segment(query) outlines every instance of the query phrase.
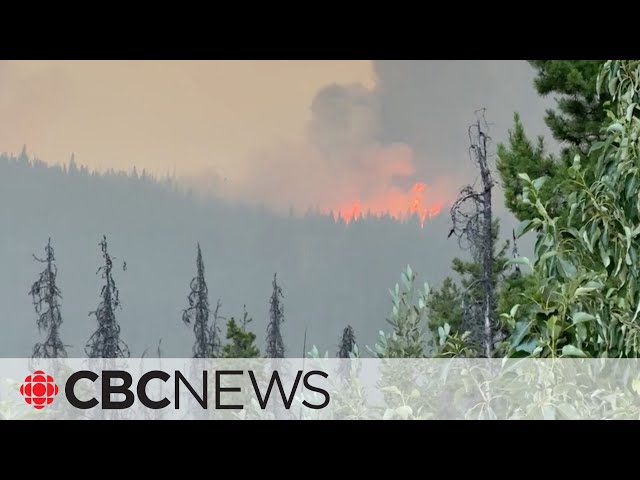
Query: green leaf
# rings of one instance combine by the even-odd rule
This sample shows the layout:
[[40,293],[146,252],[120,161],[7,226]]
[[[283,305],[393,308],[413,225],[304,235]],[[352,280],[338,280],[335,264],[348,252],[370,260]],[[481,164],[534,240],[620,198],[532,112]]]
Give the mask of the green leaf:
[[512,347],[517,347],[528,333],[532,323],[526,320],[521,320],[516,323],[512,336],[511,343]]
[[558,252],[556,250],[552,250],[543,254],[539,259],[540,262],[543,262],[549,258],[557,255]]
[[605,247],[602,242],[599,245],[599,250],[601,259],[605,268],[607,268],[610,264],[610,258],[608,253],[605,249]]
[[531,338],[524,342],[522,343],[517,346],[515,350],[517,351],[524,352],[531,354],[533,353],[538,346],[538,340],[535,338]]
[[572,278],[576,275],[577,271],[575,266],[569,261],[562,257],[559,257],[558,259],[566,278]]
[[596,317],[590,314],[583,312],[578,312],[574,314],[573,314],[571,318],[573,324],[579,324],[577,323],[587,322],[595,320]]
[[540,190],[540,189],[547,180],[548,178],[547,176],[543,176],[538,178],[533,181],[533,185],[536,190]]
[[529,259],[525,257],[520,257],[511,259],[507,262],[506,262],[505,266],[514,265],[525,265],[533,269],[533,267]]
[[519,178],[525,181],[530,183],[531,181],[529,175],[526,173],[520,173],[519,175],[518,173],[518,178]]
[[626,115],[625,117],[627,122],[631,121],[631,119],[633,115],[633,111],[635,108],[637,104],[635,103],[631,103],[627,108]]
[[638,177],[635,175],[629,175],[625,183],[625,195],[626,199],[629,199],[635,192]]
[[568,357],[579,357],[586,358],[587,356],[583,351],[576,347],[572,345],[565,345],[562,349],[562,355]]
[[531,220],[524,220],[519,224],[515,231],[515,234],[517,238],[521,237],[521,236],[532,228],[532,225],[533,221]]
[[579,296],[586,295],[594,291],[598,290],[597,288],[589,287],[581,287],[577,288],[574,295],[577,297]]

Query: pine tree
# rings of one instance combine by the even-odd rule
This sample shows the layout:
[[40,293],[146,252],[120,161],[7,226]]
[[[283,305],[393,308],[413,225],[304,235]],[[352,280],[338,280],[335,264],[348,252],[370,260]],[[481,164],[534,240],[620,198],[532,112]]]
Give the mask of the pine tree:
[[598,139],[603,138],[601,129],[607,118],[603,102],[610,98],[606,91],[599,99],[596,93],[596,86],[598,75],[605,60],[534,60],[529,62],[537,71],[537,78],[533,81],[537,91],[542,97],[551,94],[557,95],[557,110],[549,109],[546,113],[545,122],[550,129],[554,138],[565,144],[565,153],[575,154],[574,147],[584,154],[587,154],[592,143]]
[[281,325],[284,320],[284,308],[282,302],[284,298],[281,287],[277,284],[277,275],[274,274],[272,285],[273,291],[270,300],[270,319],[267,327],[266,350],[266,356],[269,358],[284,358],[285,348],[281,333]]
[[62,297],[60,289],[56,286],[57,270],[55,262],[54,250],[49,239],[45,249],[45,257],[41,259],[34,255],[35,260],[46,265],[45,269],[41,272],[38,279],[33,284],[29,293],[32,297],[35,310],[38,315],[37,324],[39,332],[46,331],[46,340],[42,343],[37,343],[34,348],[33,357],[46,358],[54,358],[67,357],[65,347],[60,338],[59,331],[62,321],[59,301]]
[[238,324],[233,317],[228,321],[226,338],[232,342],[225,345],[222,351],[222,357],[227,358],[257,358],[261,355],[258,348],[254,343],[256,338],[255,334],[247,329],[248,324],[252,322],[252,318],[249,317],[244,305],[242,323]]
[[120,339],[120,327],[116,321],[115,312],[120,306],[119,293],[112,275],[113,259],[108,252],[106,235],[102,240],[99,245],[101,249],[104,263],[97,271],[105,282],[100,294],[101,300],[96,310],[88,314],[95,316],[98,323],[98,329],[90,338],[85,348],[86,355],[91,358],[116,358],[129,357],[129,350],[125,342]]
[[440,289],[432,291],[428,302],[429,318],[428,323],[432,332],[436,333],[439,327],[444,327],[445,324],[449,324],[451,330],[455,332],[459,330],[462,326],[463,312],[463,297],[462,292],[458,286],[451,277],[446,277]]
[[602,127],[607,122],[603,102],[609,98],[605,91],[600,101],[596,97],[596,84],[598,73],[604,62],[597,60],[536,60],[529,62],[537,71],[537,77],[533,82],[540,96],[555,95],[558,108],[546,110],[545,122],[552,132],[553,138],[563,146],[560,156],[545,153],[543,138],[539,137],[534,145],[527,137],[518,115],[514,116],[514,127],[509,133],[509,142],[497,146],[497,165],[505,192],[506,205],[519,220],[529,220],[536,217],[538,213],[535,207],[524,201],[523,194],[524,182],[518,175],[525,172],[532,179],[548,177],[538,194],[541,201],[546,207],[552,217],[567,215],[568,207],[566,199],[576,186],[566,181],[575,153],[586,155],[594,142],[603,139]]
[[197,269],[196,276],[191,280],[188,298],[189,307],[183,311],[182,319],[185,324],[189,325],[193,324],[193,328],[195,336],[195,343],[193,349],[193,358],[206,358],[212,356],[212,346],[213,344],[211,336],[212,332],[209,328],[209,318],[210,310],[208,298],[208,290],[205,279],[205,269],[202,257],[201,249],[199,243],[197,245]]
[[343,331],[343,332],[337,355],[338,358],[350,358],[350,354],[354,352],[354,347],[356,347],[356,339],[354,331],[352,327],[349,324]]

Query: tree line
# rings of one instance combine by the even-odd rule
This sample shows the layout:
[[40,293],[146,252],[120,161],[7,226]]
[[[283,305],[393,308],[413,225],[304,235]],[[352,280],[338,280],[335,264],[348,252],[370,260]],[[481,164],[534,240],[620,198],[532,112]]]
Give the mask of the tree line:
[[[183,311],[182,322],[193,327],[195,339],[192,353],[194,358],[255,358],[260,356],[260,351],[255,344],[256,335],[247,328],[252,320],[244,308],[242,319],[238,321],[233,317],[228,319],[226,325],[226,338],[229,342],[223,345],[220,323],[226,319],[220,314],[222,303],[218,300],[215,308],[211,310],[201,247],[197,244],[196,274],[190,283],[187,299],[188,305]],[[62,293],[57,284],[57,268],[54,249],[50,237],[44,249],[45,255],[41,258],[34,255],[36,261],[44,264],[44,268],[29,290],[37,316],[36,326],[45,339],[34,346],[33,357],[42,358],[67,358],[66,347],[62,340],[60,331],[62,323],[61,305]],[[97,308],[88,314],[96,319],[97,327],[85,345],[85,354],[90,358],[121,358],[130,356],[129,348],[120,335],[121,331],[115,314],[120,307],[119,292],[113,275],[115,258],[109,253],[107,239],[104,235],[99,244],[103,261],[97,272],[101,277],[103,284],[99,294],[100,299]],[[269,300],[270,312],[265,353],[269,358],[285,358],[285,348],[280,328],[284,319],[283,294],[275,273],[272,281],[273,293]],[[126,262],[122,262],[122,267],[126,272]]]

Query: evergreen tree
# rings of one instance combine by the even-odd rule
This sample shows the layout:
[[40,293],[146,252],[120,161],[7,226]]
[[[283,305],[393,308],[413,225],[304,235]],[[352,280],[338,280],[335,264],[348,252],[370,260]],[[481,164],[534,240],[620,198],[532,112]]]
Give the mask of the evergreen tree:
[[[532,218],[537,214],[535,207],[522,202],[523,182],[517,175],[526,171],[532,178],[548,177],[549,181],[545,183],[544,190],[545,199],[554,200],[554,192],[562,179],[561,168],[552,156],[545,153],[544,140],[539,136],[535,145],[526,136],[523,125],[518,114],[514,113],[514,128],[510,130],[507,144],[499,144],[497,151],[498,156],[497,167],[501,179],[504,192],[506,207],[520,220]],[[553,203],[560,205],[562,200],[558,199]]]
[[429,326],[432,332],[436,333],[439,327],[449,324],[452,331],[457,331],[462,327],[463,309],[462,292],[452,278],[447,276],[439,290],[432,290],[428,304],[428,320]]
[[114,358],[129,357],[129,350],[125,342],[120,339],[120,327],[116,321],[115,312],[120,305],[119,293],[112,275],[113,259],[108,252],[106,235],[104,236],[100,244],[104,263],[97,271],[105,282],[100,293],[101,301],[96,310],[88,314],[95,316],[98,323],[98,329],[90,338],[85,348],[86,355],[91,358]]
[[185,324],[191,325],[192,323],[195,336],[195,341],[193,349],[193,358],[204,358],[211,357],[212,351],[211,331],[209,328],[209,315],[210,311],[208,299],[208,290],[205,279],[205,269],[202,257],[201,249],[199,243],[197,245],[197,257],[196,261],[197,267],[196,276],[191,280],[190,287],[190,292],[187,298],[188,299],[189,307],[183,311],[182,319]]
[[274,274],[272,285],[273,291],[269,301],[270,305],[270,319],[267,327],[266,350],[266,356],[269,358],[284,358],[285,348],[281,333],[281,325],[284,320],[284,308],[282,301],[284,298],[281,287],[277,284],[277,275]]
[[343,332],[337,355],[338,358],[350,358],[350,354],[353,353],[356,346],[356,339],[354,331],[352,327],[349,324],[343,331]]
[[498,158],[497,165],[505,192],[506,206],[521,220],[528,220],[537,217],[536,207],[529,204],[522,198],[524,183],[518,174],[525,173],[532,179],[548,177],[538,194],[541,201],[547,208],[551,216],[566,216],[568,208],[566,198],[576,187],[570,182],[565,181],[575,153],[586,154],[593,143],[603,138],[602,127],[607,122],[603,102],[609,97],[606,92],[600,102],[596,97],[596,83],[599,70],[604,62],[597,60],[536,60],[529,62],[538,72],[533,84],[541,96],[556,95],[557,109],[547,109],[545,120],[552,133],[553,138],[563,146],[560,156],[551,155],[545,152],[543,138],[539,137],[534,145],[527,137],[519,117],[515,113],[514,126],[509,133],[509,142],[498,146]]
[[238,324],[233,317],[227,322],[227,331],[226,338],[231,341],[223,347],[222,353],[222,357],[227,358],[257,358],[261,355],[258,348],[254,343],[256,338],[255,334],[247,329],[247,325],[253,321],[249,316],[244,305],[242,324]]
[[32,297],[35,310],[38,315],[37,324],[39,332],[46,331],[46,340],[42,343],[36,343],[32,356],[42,358],[53,358],[66,357],[67,353],[59,335],[59,331],[62,321],[59,301],[62,297],[60,289],[56,286],[57,268],[55,262],[54,250],[49,239],[45,249],[45,256],[42,260],[34,255],[35,260],[46,265],[44,270],[40,274],[38,279],[33,284],[29,293]]
[[603,103],[610,98],[606,91],[599,99],[596,92],[597,77],[605,61],[601,60],[534,60],[529,62],[537,71],[537,76],[534,82],[536,89],[541,96],[552,94],[557,95],[557,110],[549,109],[546,113],[545,122],[550,129],[554,138],[559,141],[565,143],[564,153],[575,154],[574,148],[578,149],[580,153],[587,154],[592,143],[598,139],[602,139],[602,127],[607,118]]

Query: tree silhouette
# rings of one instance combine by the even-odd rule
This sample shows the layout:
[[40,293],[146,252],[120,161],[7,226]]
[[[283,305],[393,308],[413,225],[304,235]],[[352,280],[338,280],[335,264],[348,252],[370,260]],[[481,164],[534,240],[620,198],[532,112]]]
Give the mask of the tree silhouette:
[[46,331],[46,340],[42,343],[37,343],[34,348],[33,357],[50,358],[67,357],[65,347],[60,338],[59,331],[62,321],[59,301],[62,297],[61,292],[56,284],[57,270],[55,263],[54,249],[51,245],[50,237],[45,248],[45,256],[42,260],[33,254],[35,260],[46,265],[44,270],[40,274],[38,279],[33,284],[29,293],[32,297],[35,310],[38,315],[37,324],[39,332]]
[[354,330],[349,324],[343,331],[343,332],[337,355],[338,358],[350,358],[350,353],[352,353],[356,344],[356,340]]
[[98,323],[98,328],[90,338],[85,348],[86,355],[91,358],[116,358],[129,357],[130,353],[127,344],[120,339],[120,327],[116,321],[115,312],[120,305],[119,293],[112,275],[113,263],[114,258],[108,253],[107,239],[105,235],[99,244],[105,264],[99,268],[97,272],[105,282],[100,293],[101,301],[96,310],[88,314],[95,316]]
[[488,146],[490,139],[486,132],[487,128],[483,108],[476,123],[469,127],[470,155],[472,160],[479,171],[481,179],[481,184],[479,190],[469,184],[461,190],[458,198],[453,205],[450,211],[453,227],[449,234],[457,237],[462,248],[469,249],[475,262],[479,264],[481,273],[479,281],[482,288],[482,297],[480,314],[482,327],[482,339],[484,354],[489,359],[493,354],[496,325],[494,298],[493,265],[494,242],[492,208],[492,190],[495,184],[493,180],[489,161]]
[[[193,348],[193,358],[204,358],[211,357],[213,348],[212,333],[215,334],[215,325],[213,330],[210,330],[208,325],[210,310],[208,298],[208,289],[205,279],[205,269],[202,257],[201,249],[199,243],[197,245],[197,269],[196,276],[191,280],[190,287],[190,292],[187,298],[188,299],[189,307],[183,311],[182,319],[185,324],[189,325],[193,324],[193,328],[195,336],[195,342]],[[217,312],[220,305],[218,302]]]
[[273,291],[269,301],[270,303],[270,319],[267,327],[266,350],[266,356],[269,358],[284,358],[285,350],[280,328],[284,320],[284,308],[282,301],[284,298],[281,287],[277,284],[277,274],[274,274],[272,285]]

